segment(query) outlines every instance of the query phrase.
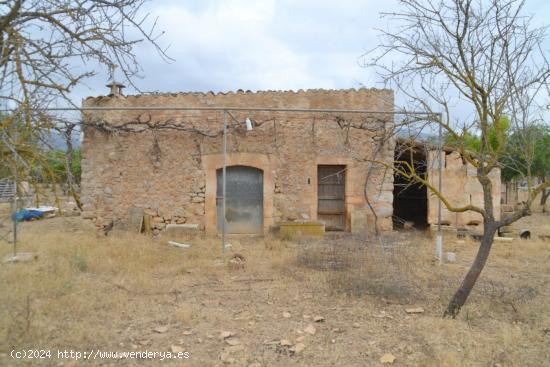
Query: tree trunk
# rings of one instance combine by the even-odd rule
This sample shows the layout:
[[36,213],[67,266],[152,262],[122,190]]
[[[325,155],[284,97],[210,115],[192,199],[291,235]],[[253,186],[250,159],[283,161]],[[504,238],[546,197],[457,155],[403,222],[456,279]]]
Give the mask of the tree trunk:
[[550,195],[550,190],[548,189],[546,189],[542,191],[541,196],[540,204],[542,208],[542,212],[545,213],[546,213],[546,208],[545,208],[547,200]]
[[78,194],[75,187],[75,181],[74,176],[72,170],[73,162],[73,158],[72,133],[75,126],[74,124],[67,124],[64,133],[65,140],[66,144],[65,165],[67,184],[68,189],[69,193],[74,199],[78,208],[82,211],[82,205]]
[[479,249],[475,259],[461,285],[451,300],[444,313],[444,317],[450,317],[455,318],[458,314],[463,305],[464,305],[485,265],[489,255],[493,242],[496,229],[493,222],[484,224],[484,231]]

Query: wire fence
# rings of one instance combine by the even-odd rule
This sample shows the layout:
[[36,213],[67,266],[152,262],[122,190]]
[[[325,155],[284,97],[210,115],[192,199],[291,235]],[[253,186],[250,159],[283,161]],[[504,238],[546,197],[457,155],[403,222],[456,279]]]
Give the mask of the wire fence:
[[356,297],[360,297],[376,295],[399,302],[410,303],[417,301],[423,297],[420,279],[416,272],[419,263],[426,260],[426,256],[430,257],[425,246],[420,245],[420,238],[425,240],[425,236],[420,230],[386,233],[368,239],[364,236],[353,235],[348,233],[334,234],[329,234],[320,240],[303,242],[298,245],[296,262],[298,266],[319,271],[324,279],[329,292]]

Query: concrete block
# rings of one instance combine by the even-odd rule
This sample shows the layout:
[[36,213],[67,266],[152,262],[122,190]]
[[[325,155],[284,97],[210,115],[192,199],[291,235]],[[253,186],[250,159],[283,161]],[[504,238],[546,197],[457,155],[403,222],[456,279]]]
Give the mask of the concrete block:
[[34,253],[24,252],[20,252],[22,253],[17,253],[14,255],[12,254],[5,256],[3,262],[6,263],[27,262],[33,261],[33,260],[37,259],[38,255]]
[[299,221],[295,222],[280,222],[276,224],[279,226],[279,232],[281,236],[293,238],[298,237],[319,236],[323,236],[325,232],[325,225],[323,222],[313,221]]
[[167,224],[164,232],[164,236],[172,238],[176,238],[179,236],[187,236],[197,234],[199,233],[199,224],[189,224]]
[[494,239],[495,241],[506,242],[511,242],[515,239],[511,237],[505,237],[495,236]]
[[192,247],[192,245],[191,244],[187,244],[181,243],[174,241],[168,241],[167,244],[178,248],[186,249]]
[[456,253],[452,252],[447,252],[446,255],[446,262],[451,263],[452,263],[456,262]]

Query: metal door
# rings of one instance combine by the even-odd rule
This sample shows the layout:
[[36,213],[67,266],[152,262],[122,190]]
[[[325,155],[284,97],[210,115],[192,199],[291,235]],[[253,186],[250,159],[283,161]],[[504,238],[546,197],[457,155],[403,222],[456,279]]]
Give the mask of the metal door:
[[345,231],[345,166],[341,165],[319,165],[318,170],[318,219],[325,222],[325,229],[329,231]]
[[[228,166],[226,170],[226,233],[235,234],[242,234],[261,233],[263,226],[263,171],[253,167],[243,166]],[[217,224],[220,231],[222,230],[223,207],[222,200],[223,196],[222,181],[223,174],[222,169],[217,169]]]

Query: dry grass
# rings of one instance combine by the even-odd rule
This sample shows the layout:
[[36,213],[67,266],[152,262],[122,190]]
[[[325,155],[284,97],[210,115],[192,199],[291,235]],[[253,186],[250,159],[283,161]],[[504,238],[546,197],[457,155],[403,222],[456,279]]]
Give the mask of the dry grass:
[[[188,238],[191,249],[181,250],[139,235],[116,233],[108,237],[100,236],[80,218],[57,218],[22,225],[21,251],[36,251],[40,258],[31,264],[0,264],[0,354],[0,365],[16,365],[7,354],[12,348],[132,350],[166,351],[177,344],[192,354],[187,365],[198,366],[222,364],[219,357],[227,353],[227,345],[217,337],[221,330],[234,331],[241,342],[242,350],[231,350],[234,365],[341,365],[352,366],[377,365],[381,355],[389,351],[397,357],[395,366],[549,366],[550,321],[550,244],[537,239],[495,244],[490,260],[467,305],[457,321],[440,318],[452,292],[456,289],[476,250],[476,242],[445,241],[445,250],[457,252],[457,264],[438,264],[432,257],[433,243],[419,234],[413,238],[393,236],[380,243],[366,245],[361,241],[346,237],[316,241],[283,241],[276,238],[230,238],[231,247],[225,259],[238,252],[246,259],[244,268],[230,268],[222,259],[219,238]],[[306,348],[300,355],[292,356],[266,341],[288,339],[294,343],[301,335]],[[89,361],[88,365],[157,365],[159,361]],[[315,315],[323,315],[327,321],[315,325],[317,332],[313,336],[302,332]],[[537,231],[549,222],[549,216],[538,216],[521,225],[532,225],[538,221]],[[424,307],[425,313],[409,316],[404,310],[412,306]],[[2,243],[1,256],[9,252],[9,245]],[[54,358],[43,365],[58,365],[61,361]],[[163,365],[181,365],[181,361],[164,361]],[[154,332],[160,325],[168,329],[163,333]],[[290,312],[291,318],[282,317],[283,312]]]

